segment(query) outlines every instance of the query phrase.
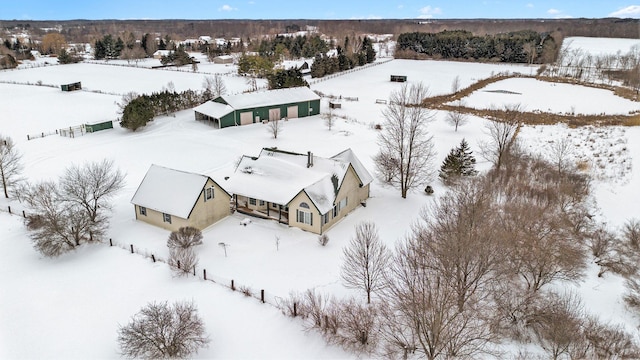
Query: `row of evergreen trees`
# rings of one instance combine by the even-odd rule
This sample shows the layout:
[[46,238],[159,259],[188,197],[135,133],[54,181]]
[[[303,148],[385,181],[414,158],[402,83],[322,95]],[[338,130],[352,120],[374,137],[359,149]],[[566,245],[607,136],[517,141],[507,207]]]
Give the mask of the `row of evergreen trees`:
[[273,61],[277,61],[283,58],[310,58],[319,53],[326,53],[329,49],[329,44],[317,35],[309,36],[305,35],[292,37],[288,36],[279,35],[272,39],[262,39],[257,47],[257,51],[260,56],[267,57]]
[[406,57],[412,53],[430,57],[446,59],[471,59],[485,61],[493,61],[515,63],[539,63],[552,61],[558,48],[554,38],[548,34],[527,30],[492,35],[476,36],[469,31],[459,30],[450,31],[446,30],[438,33],[413,32],[399,34],[396,54]]
[[315,55],[314,61],[311,67],[311,77],[317,78],[332,74],[337,72],[351,69],[357,66],[362,66],[371,63],[375,60],[376,54],[371,40],[366,37],[356,45],[356,51],[350,51],[349,37],[345,37],[344,47],[340,46],[336,47],[337,56],[328,56],[324,53]]
[[203,93],[191,90],[187,90],[179,93],[174,91],[166,90],[148,95],[142,95],[133,99],[124,107],[120,124],[123,127],[134,131],[144,126],[156,116],[169,114],[181,110],[192,108],[208,100]]

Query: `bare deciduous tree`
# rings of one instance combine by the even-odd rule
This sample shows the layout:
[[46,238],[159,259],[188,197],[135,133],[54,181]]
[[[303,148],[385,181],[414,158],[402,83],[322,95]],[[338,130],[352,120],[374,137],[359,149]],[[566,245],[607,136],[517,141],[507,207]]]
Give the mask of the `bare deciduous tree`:
[[58,183],[52,182],[45,182],[31,186],[26,186],[24,190],[24,198],[34,214],[29,217],[27,224],[34,246],[46,256],[57,256],[86,242],[100,241],[108,225],[108,218],[106,213],[110,208],[109,199],[124,186],[124,176],[120,171],[113,168],[113,162],[105,160],[101,162],[88,163],[81,167],[75,166],[68,167]]
[[270,120],[268,124],[268,129],[269,133],[273,136],[274,139],[277,139],[278,135],[282,132],[283,128],[281,119],[273,119],[275,120]]
[[219,96],[227,94],[227,89],[225,84],[220,74],[216,74],[213,76],[206,76],[203,81],[203,87],[208,99],[209,98],[215,98]]
[[422,212],[423,224],[416,227],[413,231],[424,240],[433,258],[432,263],[454,289],[458,311],[463,311],[466,305],[472,298],[476,300],[486,298],[489,293],[487,289],[496,276],[497,270],[502,260],[501,244],[497,241],[496,222],[495,212],[497,211],[494,199],[489,191],[484,187],[482,182],[469,180],[458,184],[432,207]]
[[188,227],[182,227],[177,230],[170,233],[167,243],[168,248],[174,248],[187,249],[193,246],[197,245],[201,245],[203,237],[202,232],[198,229],[194,227],[186,226]]
[[378,174],[382,179],[386,183],[391,184],[393,180],[397,177],[399,169],[399,163],[392,153],[382,151],[375,155],[374,160]]
[[374,223],[370,222],[363,222],[356,225],[356,235],[351,240],[348,246],[343,249],[343,263],[341,271],[341,277],[345,285],[350,288],[360,289],[364,290],[367,295],[367,303],[371,303],[371,293],[381,290],[384,285],[383,277],[389,263],[391,254],[387,248],[380,240],[378,235],[378,231]]
[[35,249],[47,257],[55,257],[71,250],[85,242],[96,241],[91,232],[92,223],[83,211],[76,206],[63,200],[59,186],[54,182],[44,182],[31,186],[25,187],[24,199],[31,207],[34,213],[28,216],[25,222]]
[[[457,110],[453,110],[448,112],[445,118],[446,122],[455,127],[455,131],[457,132],[458,127],[464,125],[468,122],[468,118],[466,114],[461,111]],[[466,105],[460,100],[455,102],[454,106],[462,107]]]
[[335,305],[339,307],[339,330],[333,338],[333,341],[338,343],[348,349],[352,349],[365,352],[369,352],[373,350],[377,344],[379,329],[379,320],[376,307],[372,305],[363,305],[352,299],[340,302]]
[[168,263],[175,275],[180,276],[186,276],[193,272],[198,263],[198,256],[191,247],[187,248],[182,248],[178,247],[176,248],[170,248],[169,258]]
[[402,197],[406,198],[408,191],[421,185],[433,176],[433,171],[430,165],[435,154],[433,147],[433,141],[426,128],[428,122],[433,121],[433,116],[430,110],[421,106],[421,102],[428,96],[428,88],[421,83],[409,85],[404,83],[399,91],[391,93],[387,107],[381,112],[385,118],[383,129],[379,136],[378,141],[380,148],[380,153],[386,154],[397,160],[398,169],[391,183],[400,187]]
[[248,92],[252,92],[257,91],[258,87],[257,82],[257,78],[252,76],[246,76],[245,79],[246,84],[250,87],[249,88],[247,91]]
[[170,305],[166,302],[157,303],[151,302],[141,309],[126,326],[120,326],[118,333],[118,341],[122,355],[131,358],[139,357],[151,359],[164,358],[185,358],[196,353],[200,349],[208,346],[210,340],[206,334],[204,324],[198,313],[196,306],[191,302],[177,302]]
[[451,91],[453,94],[457,93],[460,89],[461,85],[461,81],[459,75],[455,75],[457,76],[452,80],[451,87]]
[[480,308],[470,307],[460,312],[457,307],[455,290],[444,276],[431,261],[431,255],[418,238],[411,238],[396,248],[396,255],[391,263],[388,285],[385,289],[385,303],[388,307],[383,315],[382,332],[386,345],[386,351],[391,355],[414,352],[427,359],[450,358],[474,358],[481,354],[489,352],[489,344],[494,337]]
[[119,110],[118,108],[118,112],[121,116],[123,114],[126,107],[131,101],[139,96],[136,92],[130,91],[132,92],[128,92],[123,95],[121,101],[117,103]]
[[73,165],[67,168],[64,174],[60,180],[60,184],[63,196],[65,200],[76,204],[85,210],[86,214],[92,222],[97,223],[104,221],[103,213],[111,208],[108,200],[116,194],[124,185],[124,174],[118,169],[114,168],[114,162],[106,159],[98,162],[92,162],[86,163],[82,166]]
[[9,191],[16,187],[20,181],[20,177],[23,167],[21,162],[22,156],[18,151],[11,138],[0,135],[0,181],[3,187],[5,198],[9,198]]
[[326,112],[322,114],[322,117],[325,121],[325,125],[326,125],[329,131],[331,131],[332,128],[335,123],[335,117],[333,113],[333,109],[332,108],[328,108],[330,109]]
[[520,125],[520,121],[518,117],[521,112],[521,106],[517,104],[515,105],[507,105],[504,109],[504,118],[499,121],[491,121],[487,123],[486,127],[489,138],[488,142],[480,144],[481,154],[489,161],[493,163],[496,169],[500,169],[516,138],[518,129]]
[[570,160],[576,150],[570,138],[566,137],[561,138],[553,142],[548,150],[549,155],[551,160],[555,165],[559,174],[567,170],[570,165]]

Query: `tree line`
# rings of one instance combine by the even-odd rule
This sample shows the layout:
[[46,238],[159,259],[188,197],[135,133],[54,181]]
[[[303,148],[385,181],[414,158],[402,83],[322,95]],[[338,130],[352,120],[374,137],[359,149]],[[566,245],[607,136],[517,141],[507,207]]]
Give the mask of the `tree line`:
[[319,53],[315,55],[314,61],[311,67],[311,75],[314,79],[338,72],[348,70],[358,66],[362,66],[374,62],[376,55],[371,39],[365,36],[364,38],[359,38],[352,44],[348,36],[346,37],[342,46],[336,46],[336,56],[329,56],[325,53]]
[[408,33],[403,33],[398,36],[396,57],[407,58],[421,58],[425,57],[441,59],[456,59],[515,63],[548,63],[554,60],[561,44],[549,33],[540,33],[528,30],[490,35],[477,36],[468,31],[462,30],[445,31],[435,33],[416,32]]

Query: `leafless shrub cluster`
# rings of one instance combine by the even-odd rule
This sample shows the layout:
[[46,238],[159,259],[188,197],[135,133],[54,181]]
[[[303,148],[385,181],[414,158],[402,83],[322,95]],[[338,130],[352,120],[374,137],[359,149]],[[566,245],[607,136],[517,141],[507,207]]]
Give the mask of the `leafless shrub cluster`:
[[31,214],[26,221],[26,225],[35,248],[45,256],[54,257],[71,250],[85,242],[92,242],[101,240],[108,225],[107,213],[110,208],[109,199],[124,186],[124,174],[115,168],[112,161],[104,161],[88,163],[82,166],[72,166],[68,168],[58,182],[47,181],[32,185],[27,185],[22,191],[27,204],[31,207]]
[[200,348],[207,347],[210,340],[206,334],[204,324],[197,312],[196,306],[191,302],[177,302],[170,305],[166,302],[154,303],[148,304],[137,313],[126,326],[121,326],[118,331],[118,341],[122,355],[131,358],[145,358],[149,359],[172,358],[185,358],[196,353]]
[[170,248],[168,263],[171,268],[173,272],[176,276],[186,276],[194,272],[194,268],[198,265],[198,256],[192,248]]
[[186,227],[182,227],[177,230],[170,233],[167,243],[167,246],[172,249],[175,249],[179,248],[183,249],[187,249],[193,246],[201,245],[203,237],[202,233],[199,229],[192,227],[188,226]]

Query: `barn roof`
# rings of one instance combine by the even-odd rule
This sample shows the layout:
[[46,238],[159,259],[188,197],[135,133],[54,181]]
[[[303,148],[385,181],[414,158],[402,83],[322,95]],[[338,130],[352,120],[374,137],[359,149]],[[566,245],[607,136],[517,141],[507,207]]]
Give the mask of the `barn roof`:
[[225,95],[221,96],[226,103],[237,110],[251,108],[301,102],[319,100],[321,100],[319,96],[307,87],[298,87],[247,93],[235,95]]
[[194,111],[204,114],[215,119],[219,119],[230,113],[234,111],[234,110],[231,106],[212,101],[208,101],[194,108]]
[[196,203],[205,185],[210,178],[207,176],[171,169],[153,164],[149,169],[138,188],[131,201],[135,205],[142,206],[153,210],[187,219]]

